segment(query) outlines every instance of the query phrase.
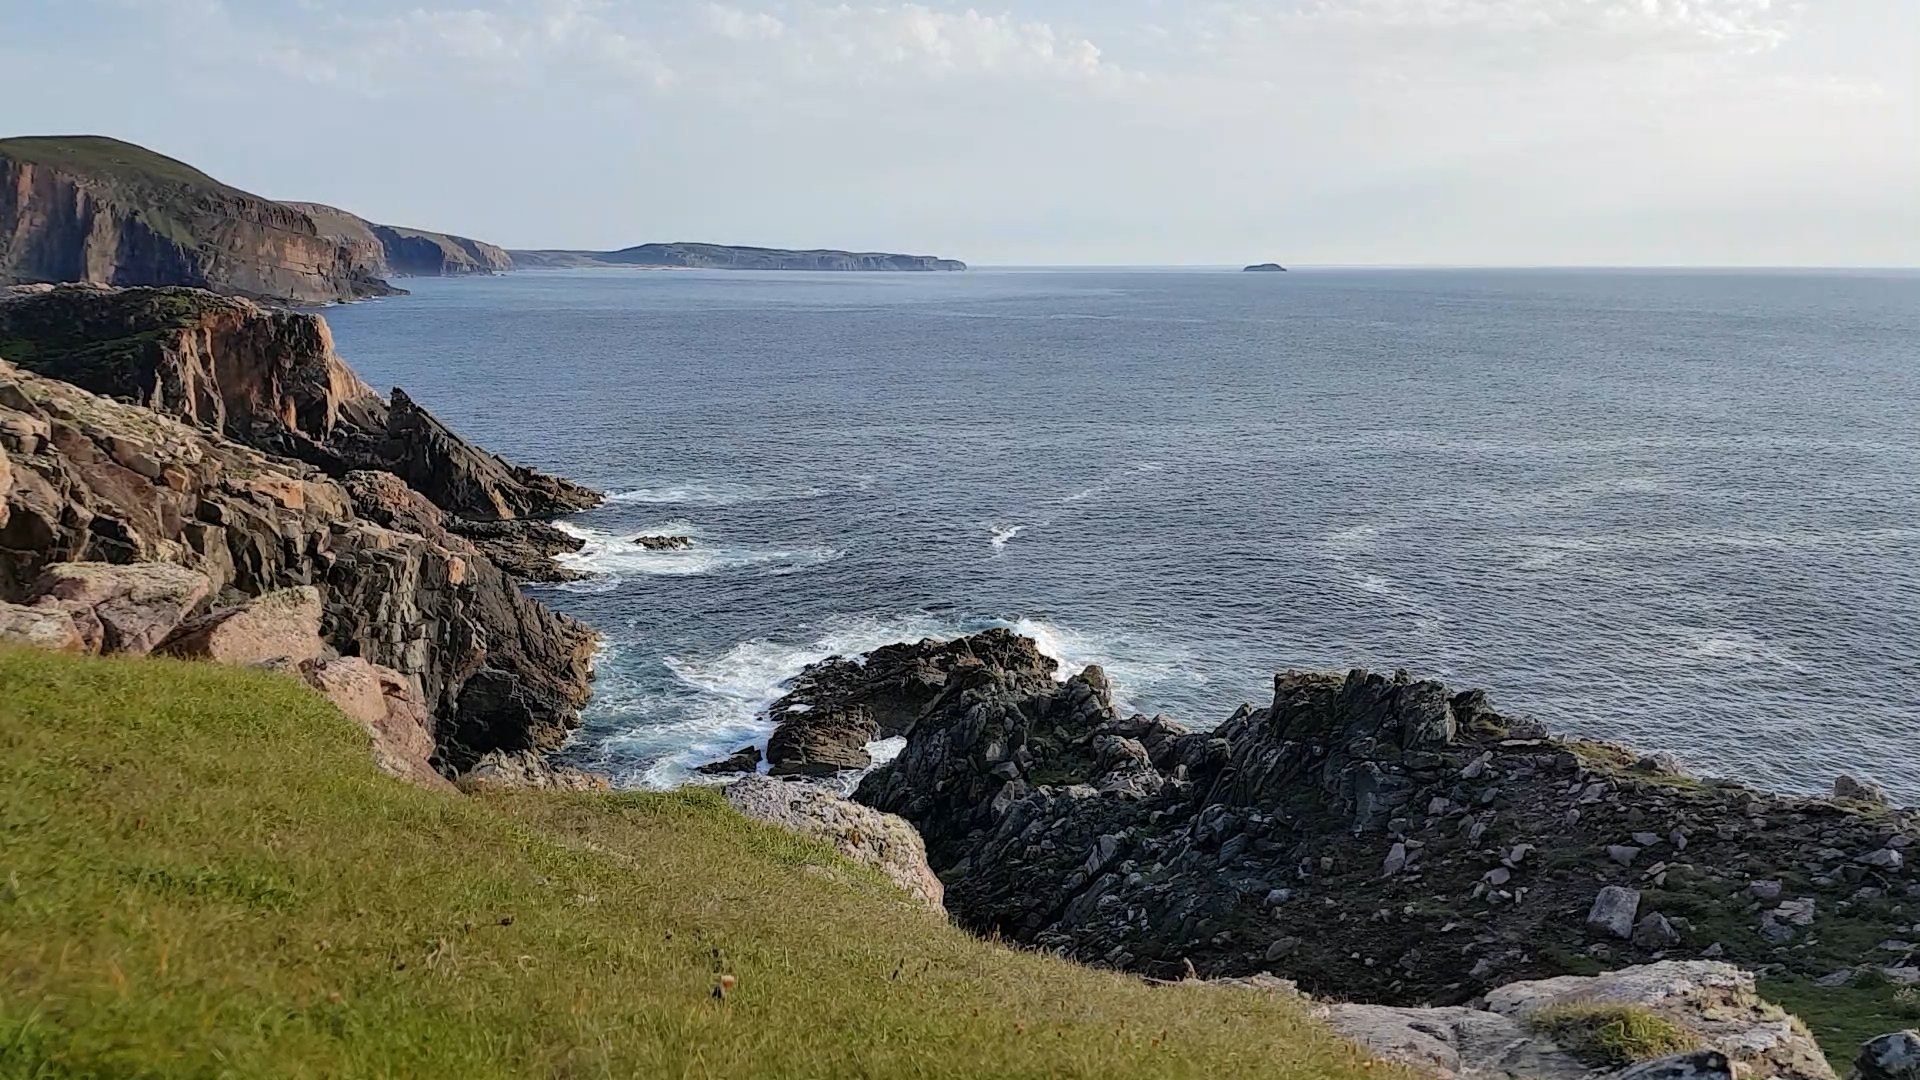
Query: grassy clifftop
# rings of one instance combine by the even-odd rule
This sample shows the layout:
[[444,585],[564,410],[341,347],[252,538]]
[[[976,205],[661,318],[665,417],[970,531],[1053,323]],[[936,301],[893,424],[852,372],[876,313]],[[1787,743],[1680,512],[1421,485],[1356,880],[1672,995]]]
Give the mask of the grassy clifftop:
[[[1377,1077],[1397,1072],[1367,1063],[1284,1000],[1244,993],[1148,985],[975,941],[824,848],[740,819],[710,794],[439,796],[376,775],[357,730],[320,698],[275,675],[157,661],[96,661],[0,649],[0,1077],[349,1076],[1142,1076]],[[723,974],[737,980],[724,1001],[712,995]]]

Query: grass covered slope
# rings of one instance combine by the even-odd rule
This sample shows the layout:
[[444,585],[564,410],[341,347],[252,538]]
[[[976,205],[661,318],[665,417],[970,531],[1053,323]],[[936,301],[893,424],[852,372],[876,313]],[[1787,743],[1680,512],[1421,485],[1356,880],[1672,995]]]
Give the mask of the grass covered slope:
[[[742,820],[710,793],[462,797],[428,794],[375,774],[358,730],[318,697],[278,675],[160,661],[101,661],[0,649],[0,1077],[271,1076],[876,1076],[1390,1077],[1277,997],[1199,988],[1161,988],[976,941],[824,848]],[[723,974],[738,980],[723,1002],[712,995]]]

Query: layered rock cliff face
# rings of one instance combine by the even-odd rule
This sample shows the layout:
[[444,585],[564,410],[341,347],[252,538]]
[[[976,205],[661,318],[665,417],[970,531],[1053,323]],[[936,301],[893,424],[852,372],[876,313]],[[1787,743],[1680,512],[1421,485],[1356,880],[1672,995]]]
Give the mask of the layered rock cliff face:
[[651,243],[613,251],[526,250],[509,252],[516,267],[620,266],[760,270],[964,272],[966,263],[932,256],[831,250],[796,250],[695,243]]
[[1786,977],[1920,980],[1912,927],[1920,926],[1920,816],[1860,798],[1793,799],[1683,775],[1668,760],[1638,757],[1606,744],[1550,738],[1537,724],[1500,714],[1481,692],[1455,693],[1435,682],[1369,673],[1280,675],[1265,707],[1244,707],[1215,731],[1191,732],[1166,718],[1119,714],[1098,667],[1056,682],[1056,665],[1023,639],[996,632],[963,641],[892,647],[868,662],[828,661],[799,680],[806,708],[785,715],[771,745],[807,751],[769,754],[775,762],[845,760],[877,732],[905,734],[905,751],[860,782],[858,800],[911,821],[922,832],[952,913],[969,927],[1106,965],[1157,975],[1280,973],[1341,999],[1395,1003],[1464,1002],[1503,982],[1669,958],[1721,958]]
[[296,202],[286,204],[312,217],[321,233],[346,247],[356,267],[373,277],[410,276],[452,276],[504,272],[512,269],[512,260],[504,249],[469,238],[422,230],[376,224],[342,210],[320,203]]
[[236,295],[316,303],[392,293],[385,282],[356,265],[343,245],[321,234],[311,217],[294,208],[230,187],[180,162],[116,140],[94,137],[0,139],[0,282],[88,282],[116,285],[188,285]]
[[[282,588],[316,585],[324,601],[323,638],[333,649],[395,670],[412,682],[435,716],[434,738],[448,770],[464,768],[491,751],[516,752],[558,746],[586,699],[594,634],[531,600],[479,545],[460,535],[467,513],[547,514],[596,501],[589,490],[507,464],[455,437],[411,403],[390,409],[332,354],[324,323],[312,316],[265,311],[247,302],[186,290],[68,288],[19,290],[0,304],[0,351],[30,358],[0,370],[0,601],[24,602],[49,566],[76,561],[178,563],[210,579],[209,602],[224,605]],[[388,466],[444,473],[429,493],[416,492]],[[526,555],[525,534],[507,533],[488,541],[508,553]],[[434,445],[423,452],[413,440],[430,423]],[[545,530],[541,522],[480,522]]]

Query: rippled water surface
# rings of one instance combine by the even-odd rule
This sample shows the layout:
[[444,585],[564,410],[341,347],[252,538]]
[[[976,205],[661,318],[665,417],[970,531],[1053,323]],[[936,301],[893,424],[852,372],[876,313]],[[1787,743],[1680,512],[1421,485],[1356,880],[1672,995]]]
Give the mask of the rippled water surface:
[[[1491,690],[1497,704],[1567,730],[1675,751],[1703,770],[1804,790],[1856,769],[1920,800],[1920,275],[1534,271],[994,272],[922,276],[583,271],[408,282],[416,295],[331,311],[340,350],[375,384],[400,385],[485,446],[614,492],[606,507],[576,518],[595,579],[539,594],[602,629],[611,645],[577,753],[635,782],[661,783],[767,732],[757,713],[806,661],[904,638],[1015,624],[1073,663],[1105,663],[1129,704],[1204,726],[1269,693],[1271,672],[1290,667],[1404,668]],[[691,552],[646,552],[625,541],[641,531],[695,535]]]

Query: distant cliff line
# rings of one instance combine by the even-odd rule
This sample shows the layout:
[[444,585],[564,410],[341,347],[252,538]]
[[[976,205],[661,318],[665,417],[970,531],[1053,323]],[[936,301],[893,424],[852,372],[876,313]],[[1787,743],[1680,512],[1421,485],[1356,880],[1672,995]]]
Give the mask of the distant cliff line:
[[787,249],[685,242],[644,244],[614,251],[550,250],[510,250],[514,269],[593,267],[697,268],[705,269],[762,270],[955,272],[967,270],[965,262],[933,256],[878,252],[854,252],[832,249]]
[[395,294],[394,277],[488,274],[522,268],[613,266],[845,271],[959,271],[965,263],[931,256],[828,250],[795,250],[696,243],[644,244],[614,251],[507,250],[475,239],[427,230],[379,224],[323,203],[275,201],[226,184],[184,163],[124,141],[98,136],[0,138],[0,284],[84,283],[117,286],[186,286],[271,302],[319,304]]

